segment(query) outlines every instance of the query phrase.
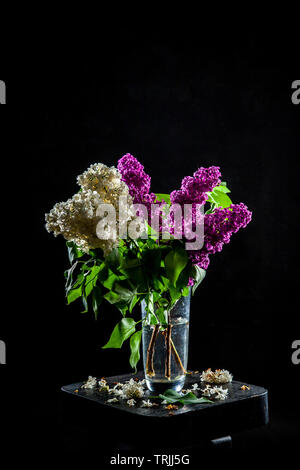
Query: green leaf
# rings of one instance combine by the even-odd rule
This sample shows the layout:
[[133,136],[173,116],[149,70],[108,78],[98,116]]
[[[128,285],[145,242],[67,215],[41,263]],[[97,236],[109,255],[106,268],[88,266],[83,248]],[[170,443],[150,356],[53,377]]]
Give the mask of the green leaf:
[[188,296],[190,291],[190,290],[189,286],[184,286],[186,287],[182,288],[182,296]]
[[[226,191],[227,188],[224,185],[222,188],[219,186],[214,188],[213,192],[206,193],[208,194],[208,200],[212,205],[210,212],[216,208],[214,207],[221,207],[225,208],[229,207],[232,203],[231,199],[225,193],[229,191]],[[224,190],[225,187],[225,191]]]
[[148,239],[148,245],[150,241],[158,240],[157,239],[159,238],[159,234],[152,228],[151,227],[147,222],[145,222],[147,233],[149,238]]
[[176,391],[171,389],[167,389],[164,393],[165,394],[161,394],[157,397],[154,398],[159,398],[163,400],[165,400],[169,403],[174,403],[182,399],[182,397],[181,393],[177,392]]
[[114,292],[112,291],[110,291],[103,296],[109,303],[114,304],[118,303],[120,300],[120,296]]
[[172,304],[176,304],[175,303],[181,296],[181,291],[180,287],[179,289],[170,285],[169,287],[170,297],[171,295]]
[[131,366],[135,371],[136,372],[136,366],[138,362],[140,359],[140,346],[142,334],[142,330],[136,332],[131,336],[130,341],[130,348],[131,350],[130,361],[129,361]]
[[129,309],[129,311],[131,314],[134,307],[138,302],[139,301],[139,297],[136,295],[134,296],[133,296],[131,301],[130,304]]
[[218,186],[213,189],[220,191],[221,191],[225,193],[229,193],[231,192],[224,181],[223,183],[222,181],[221,185]]
[[159,321],[162,326],[166,326],[168,323],[168,314],[164,307],[158,307],[160,308],[156,309],[155,314]]
[[67,241],[66,243],[68,250],[68,254],[69,260],[71,264],[73,263],[74,259],[82,257],[85,253],[77,247],[75,243],[71,241]]
[[170,199],[170,195],[168,194],[159,193],[155,193],[156,197],[156,199],[159,203],[160,202],[163,200],[167,203],[166,204],[170,205],[171,203]]
[[115,272],[117,271],[117,270],[120,265],[120,253],[118,248],[114,248],[105,259],[105,262],[108,267]]
[[100,248],[95,248],[97,249],[93,249],[89,250],[89,255],[93,258],[97,259],[99,262],[99,260],[103,260],[104,254],[103,255],[103,250]]
[[158,274],[160,269],[161,263],[162,249],[161,251],[158,247],[153,249],[149,249],[145,250],[142,256],[143,260],[145,264],[145,268],[148,275],[150,275],[155,278]]
[[120,268],[120,271],[124,274],[123,279],[129,279],[135,282],[135,283],[144,284],[147,280],[145,276],[145,275],[141,261],[141,260],[136,259],[134,260],[128,260],[128,266],[127,268],[123,267],[126,263],[123,264],[122,268]]
[[131,259],[129,258],[123,258],[121,261],[121,263],[120,268],[122,269],[129,270],[138,267],[142,265],[141,260],[136,258]]
[[82,301],[84,309],[81,313],[87,313],[88,311],[88,304],[87,300],[85,296],[82,296]]
[[[171,389],[169,389],[164,392],[164,394],[160,394],[158,398],[167,401],[167,403],[175,403],[177,402],[183,405],[188,404],[214,403],[211,401],[204,397],[198,398],[197,398],[195,394],[191,392],[184,394],[179,393]],[[158,397],[151,397],[153,398],[157,398]]]
[[126,276],[128,280],[132,281],[134,285],[139,286],[138,289],[142,292],[146,291],[148,287],[148,279],[143,267],[136,267],[138,268],[131,269],[127,271],[126,272]]
[[104,347],[103,345],[103,349],[112,348],[121,348],[122,345],[124,341],[130,337],[135,331],[135,327],[136,323],[132,318],[123,318],[116,326],[114,329],[108,342]]
[[114,287],[114,292],[118,294],[120,299],[120,300],[130,303],[135,295],[136,295],[136,291],[134,288],[130,289],[124,286],[120,283],[116,283]]
[[229,207],[232,203],[231,199],[224,192],[216,190],[218,189],[216,188],[215,188],[212,194],[212,197],[214,201],[217,205],[222,207],[225,208]]
[[65,271],[64,274],[66,278],[66,283],[65,285],[66,289],[72,285],[73,281],[73,273],[75,269],[78,264],[78,261],[76,261],[71,267],[70,269]]
[[150,325],[154,325],[159,323],[159,322],[154,312],[154,308],[153,291],[146,295],[145,300],[147,315],[147,324]]
[[160,277],[154,277],[153,282],[153,286],[155,290],[156,291],[158,291],[161,295],[167,289],[163,282],[162,281]]
[[188,283],[190,275],[190,263],[188,263],[184,269],[183,269],[178,278],[176,282],[176,288],[178,288],[178,289],[186,287]]
[[186,404],[195,404],[208,403],[212,403],[214,402],[204,397],[198,398],[197,397],[194,393],[190,392],[183,396],[180,402],[185,405]]
[[92,291],[97,281],[97,277],[100,270],[100,266],[96,265],[94,265],[91,270],[89,274],[86,276],[85,281],[85,288],[84,286],[85,292],[85,296],[88,297]]
[[121,302],[117,302],[115,305],[122,314],[124,318],[126,316],[128,309],[128,304],[123,301],[119,301]]
[[197,288],[201,283],[205,277],[206,275],[206,271],[198,266],[196,265],[192,267],[191,272],[191,276],[194,280],[195,281],[193,286],[192,287],[192,294],[193,296]]
[[211,202],[211,199],[210,202],[208,198],[208,200],[210,205],[210,208],[207,210],[206,210],[205,214],[209,214],[213,213],[216,207],[216,204]]
[[99,311],[99,307],[101,304],[103,300],[103,297],[101,289],[97,286],[95,286],[93,290],[92,297],[92,305],[95,316],[96,321],[97,320]]
[[70,291],[68,290],[74,289],[80,286],[82,286],[82,285],[84,281],[84,274],[81,272],[77,277],[77,278],[73,285],[71,286],[67,289],[67,293]]
[[67,295],[67,303],[69,304],[73,302],[78,298],[82,296],[82,287],[80,284],[80,287],[73,289],[69,290],[68,294]]
[[114,285],[117,281],[120,281],[125,279],[127,278],[123,275],[121,276],[114,273],[109,269],[108,268],[107,275],[107,276],[105,280],[102,280],[102,282],[103,286],[110,290],[113,289]]
[[179,247],[174,250],[170,251],[164,260],[167,276],[171,283],[175,286],[177,280],[181,272],[185,267],[188,261],[188,257],[186,252],[183,247]]

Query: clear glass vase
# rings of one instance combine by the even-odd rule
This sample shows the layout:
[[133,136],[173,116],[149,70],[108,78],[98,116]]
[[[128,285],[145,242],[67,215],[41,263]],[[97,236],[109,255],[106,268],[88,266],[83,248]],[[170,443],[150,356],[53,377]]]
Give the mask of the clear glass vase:
[[[157,393],[161,393],[168,389],[179,391],[183,388],[187,368],[188,356],[189,327],[190,315],[190,299],[191,293],[189,292],[188,296],[180,298],[171,310],[167,312],[168,324],[164,326],[157,324],[150,324],[149,321],[145,321],[142,337],[144,370],[147,387],[151,391]],[[147,316],[146,305],[144,300],[141,305],[143,319]]]

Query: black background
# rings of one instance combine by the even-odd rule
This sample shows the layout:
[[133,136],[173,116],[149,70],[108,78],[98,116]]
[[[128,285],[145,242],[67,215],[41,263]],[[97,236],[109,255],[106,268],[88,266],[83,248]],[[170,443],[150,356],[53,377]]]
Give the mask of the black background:
[[[7,366],[0,366],[2,383],[18,378],[17,393],[26,398],[33,427],[31,442],[48,439],[55,451],[57,445],[72,451],[79,443],[84,451],[89,445],[71,429],[60,434],[59,415],[59,390],[61,385],[84,379],[89,375],[106,376],[129,371],[128,350],[101,350],[120,314],[109,306],[103,307],[97,324],[91,314],[81,314],[79,305],[65,306],[63,271],[69,266],[64,241],[47,233],[44,227],[44,215],[58,201],[66,200],[77,191],[76,177],[92,163],[99,162],[114,166],[124,153],[130,152],[141,161],[152,178],[152,191],[169,192],[180,187],[181,179],[201,166],[218,165],[232,192],[233,202],[245,202],[253,213],[253,219],[249,226],[232,237],[231,243],[219,254],[212,256],[206,278],[192,300],[189,368],[196,369],[223,367],[229,369],[236,379],[266,387],[269,391],[271,423],[265,430],[254,431],[236,439],[236,448],[294,448],[299,438],[299,406],[297,402],[300,366],[291,364],[292,342],[299,337],[298,270],[298,175],[300,106],[292,105],[291,84],[297,78],[295,38],[285,38],[254,32],[238,38],[184,36],[165,37],[153,34],[141,42],[139,34],[125,29],[109,38],[101,37],[97,56],[83,62],[83,54],[73,63],[66,47],[61,62],[47,53],[33,57],[19,55],[20,76],[6,74],[8,107],[0,109],[8,130],[2,133],[12,154],[7,158],[9,191],[5,193],[4,214],[16,220],[7,202],[13,198],[18,214],[13,240],[8,243],[4,271],[12,267],[7,286],[8,295],[3,295],[3,319],[9,320],[11,326],[4,325],[0,337],[7,342]],[[3,238],[8,239],[9,224]]]

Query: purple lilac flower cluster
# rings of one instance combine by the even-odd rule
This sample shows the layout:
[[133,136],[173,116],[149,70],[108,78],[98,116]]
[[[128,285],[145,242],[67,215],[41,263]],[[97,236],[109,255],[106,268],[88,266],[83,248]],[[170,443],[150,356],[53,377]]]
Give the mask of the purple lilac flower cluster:
[[191,203],[204,204],[208,197],[207,192],[211,192],[214,187],[218,186],[221,182],[220,177],[221,177],[220,168],[215,166],[211,166],[213,167],[205,168],[201,167],[194,173],[193,177],[187,175],[182,181],[180,190],[176,190],[171,193],[170,197],[173,204],[175,203],[184,204]]
[[205,215],[204,224],[204,245],[200,251],[190,251],[189,256],[193,264],[196,264],[206,270],[210,262],[209,255],[214,254],[221,251],[224,245],[230,242],[232,234],[237,232],[241,228],[245,228],[247,224],[251,221],[252,215],[245,204],[241,203],[239,204],[233,204],[228,208],[225,209],[220,207],[215,209],[213,213]]
[[154,203],[156,198],[155,194],[150,192],[151,179],[149,175],[144,172],[144,166],[134,157],[131,154],[127,153],[119,160],[117,166],[118,170],[122,176],[122,180],[125,182],[129,189],[129,192],[133,199],[134,203],[144,204],[148,208],[150,209],[152,203]]
[[[152,226],[152,220],[158,216],[159,220],[159,231],[162,232],[167,230],[166,226],[167,220],[163,221],[160,211],[161,206],[165,203],[156,201],[156,195],[150,192],[151,178],[144,170],[144,166],[133,156],[127,152],[119,161],[117,166],[118,170],[122,176],[122,180],[126,183],[129,189],[129,192],[132,197],[135,204],[142,204],[147,208],[148,214],[148,224]],[[142,215],[138,210],[136,215]]]
[[[189,251],[189,257],[192,263],[206,270],[210,262],[209,256],[221,251],[224,245],[230,241],[232,234],[237,232],[240,228],[244,228],[251,220],[252,214],[244,203],[233,204],[228,208],[217,207],[213,213],[206,214],[204,218],[204,244],[201,250]],[[200,206],[205,204],[208,198],[208,193],[221,183],[221,175],[219,167],[213,166],[208,168],[200,167],[192,176],[186,176],[182,181],[180,189],[172,192],[170,198],[172,204],[192,204],[190,230],[193,231],[196,218],[196,213]],[[156,197],[154,193],[150,193],[151,177],[144,172],[144,166],[134,157],[130,154],[126,154],[118,161],[118,169],[122,176],[122,180],[127,184],[130,193],[135,203],[141,203],[146,206],[150,215],[151,204],[155,203]],[[174,233],[174,228],[172,225],[172,214],[169,220],[170,225],[168,229],[170,233]],[[156,203],[159,209],[162,203]],[[191,278],[189,282],[191,286],[193,282]],[[184,234],[184,228],[182,223],[182,229]],[[166,230],[166,226],[162,229]]]
[[[192,239],[196,224],[200,222],[199,207],[205,204],[208,198],[208,192],[211,192],[216,186],[220,185],[221,181],[220,176],[221,178],[220,168],[215,166],[207,168],[200,167],[193,175],[193,177],[189,176],[184,177],[182,181],[180,190],[176,190],[171,193],[170,197],[172,204],[180,204],[182,207],[186,204],[192,204],[188,225],[186,220],[182,219],[182,234],[189,235],[189,239]],[[171,221],[171,228],[170,232],[173,233],[172,220]]]

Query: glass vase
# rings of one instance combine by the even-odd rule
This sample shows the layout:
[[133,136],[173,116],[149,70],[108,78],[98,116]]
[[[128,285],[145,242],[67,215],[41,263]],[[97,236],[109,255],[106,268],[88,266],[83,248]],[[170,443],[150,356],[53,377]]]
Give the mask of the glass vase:
[[[149,390],[156,393],[161,393],[168,389],[180,391],[184,385],[188,359],[189,326],[190,316],[190,302],[191,292],[186,296],[180,298],[172,308],[172,309],[166,312],[167,324],[163,325],[159,324],[151,324],[148,319],[145,321],[142,336],[143,360],[146,383]],[[143,319],[147,316],[146,305],[144,300],[141,305]]]

